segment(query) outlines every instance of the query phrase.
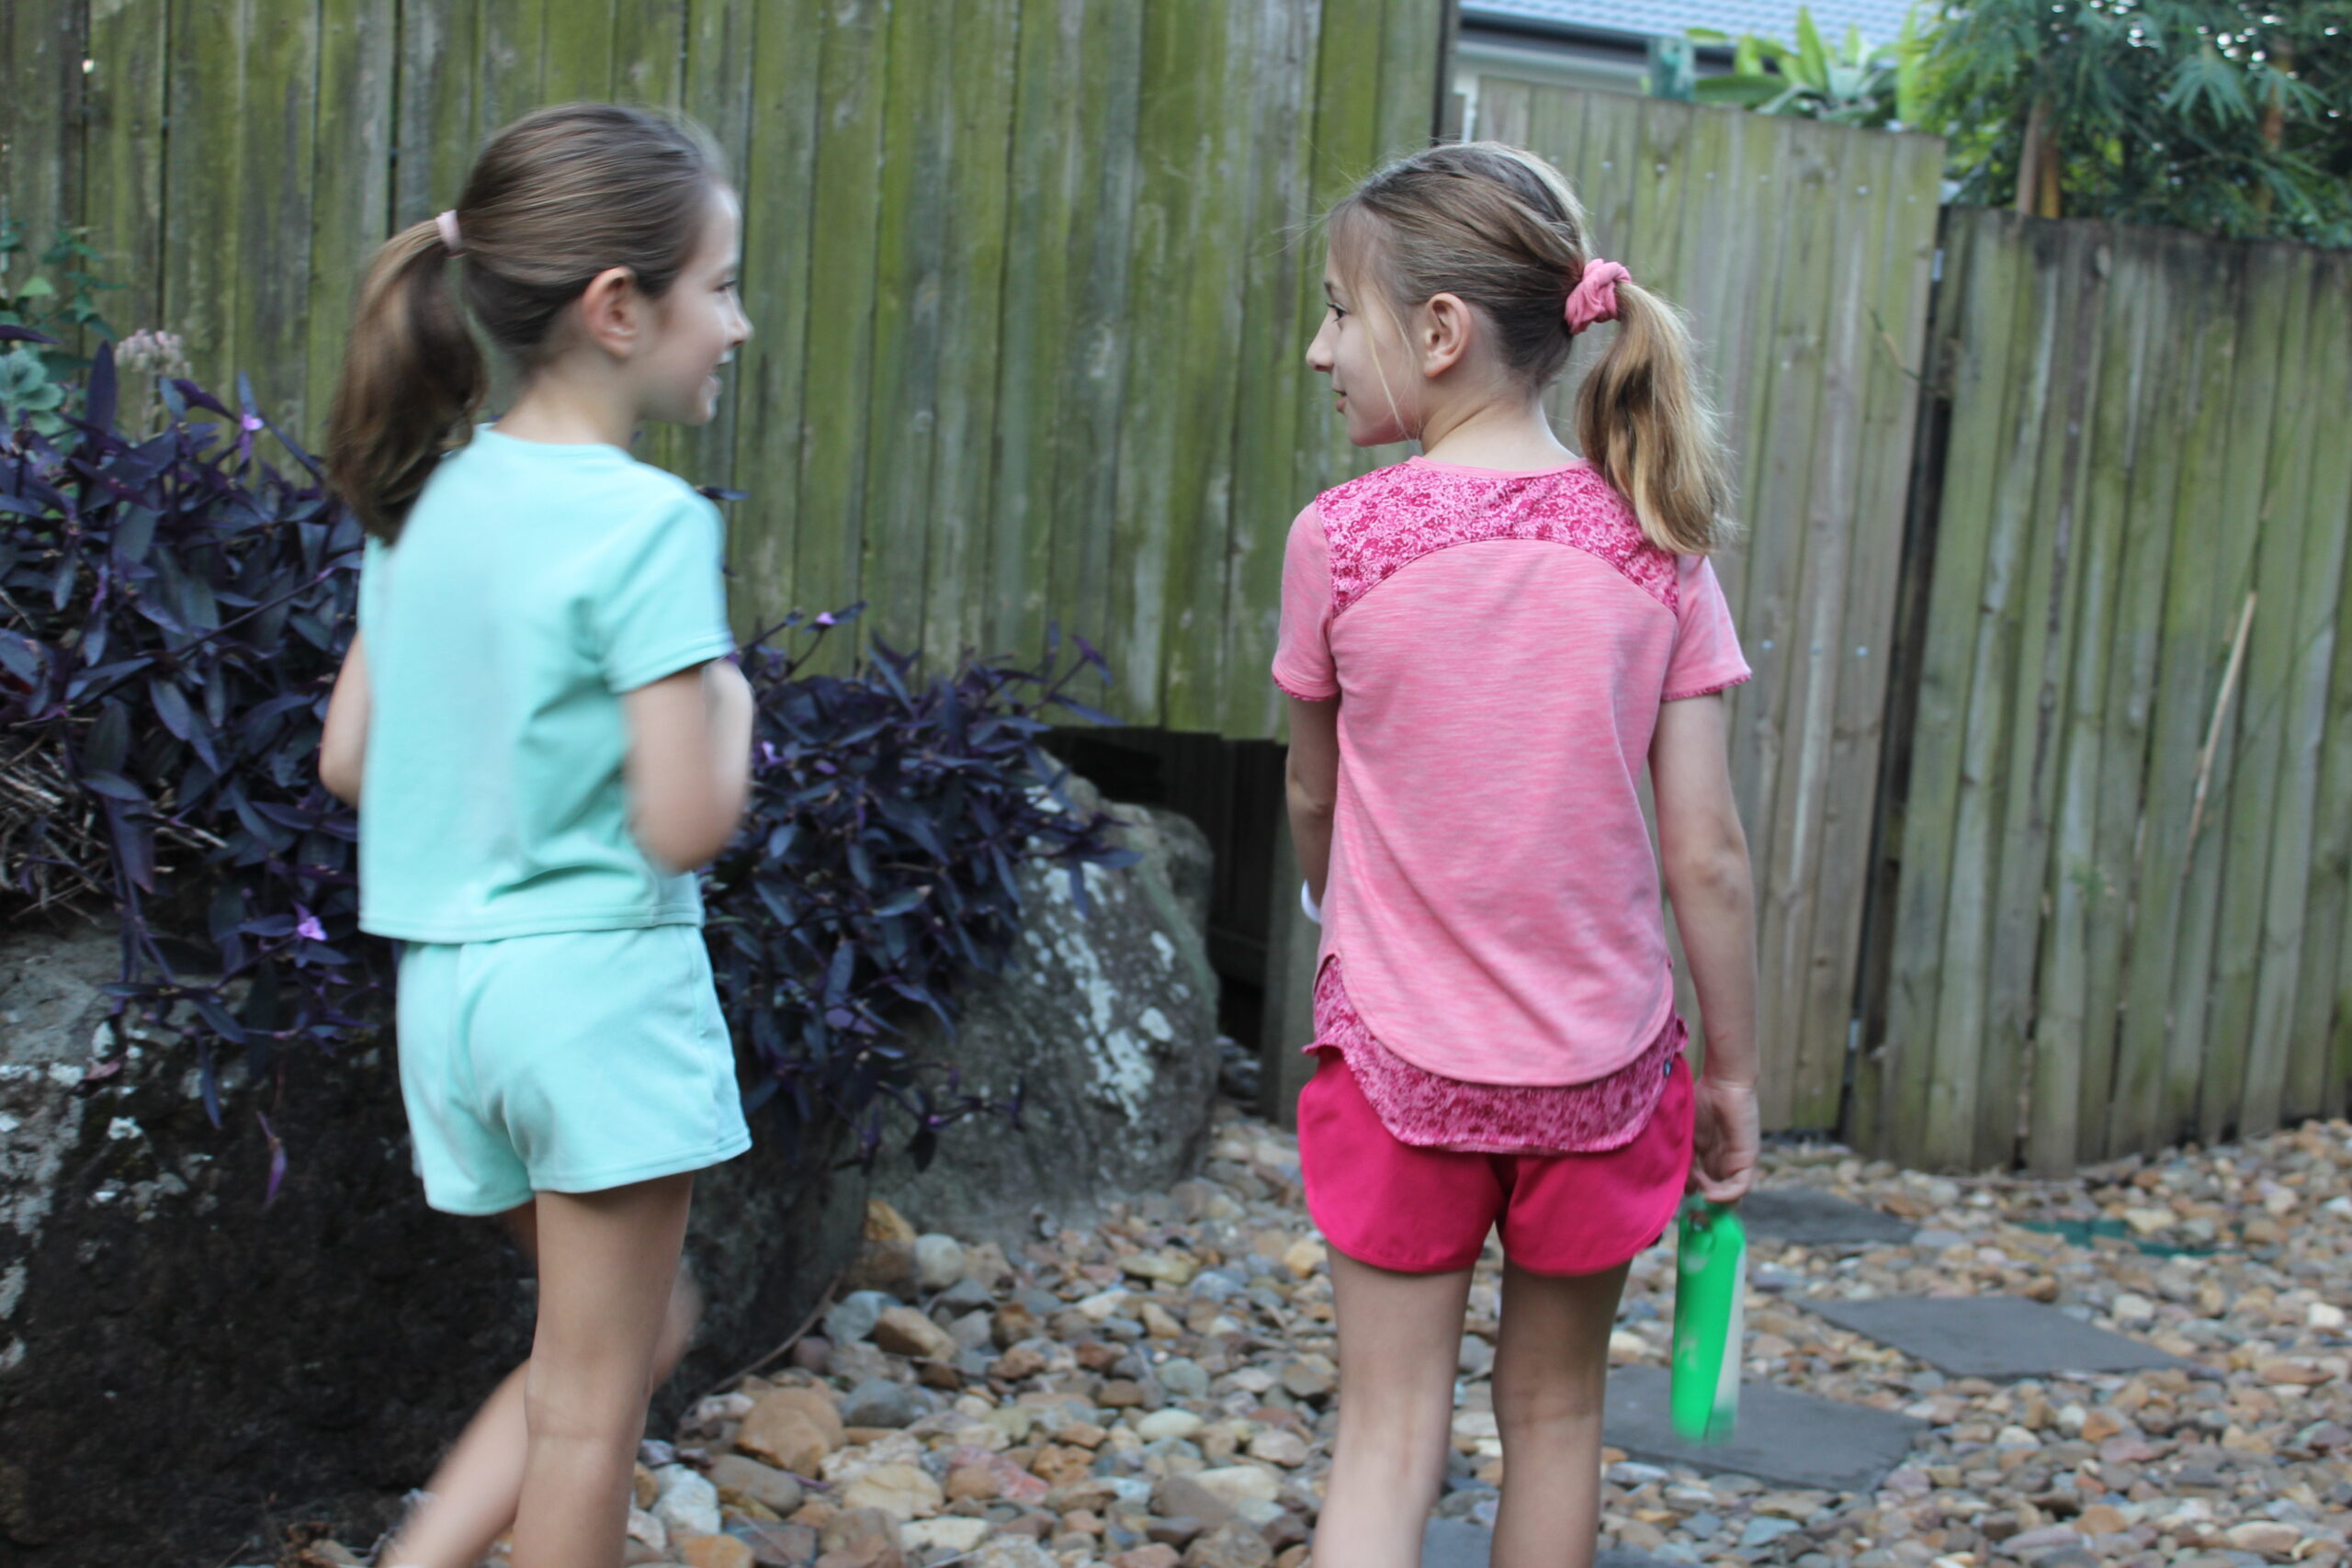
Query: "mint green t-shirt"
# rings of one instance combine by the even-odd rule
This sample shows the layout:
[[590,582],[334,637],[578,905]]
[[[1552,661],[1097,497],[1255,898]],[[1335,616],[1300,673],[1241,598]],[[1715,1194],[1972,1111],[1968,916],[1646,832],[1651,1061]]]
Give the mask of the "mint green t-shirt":
[[731,651],[720,569],[722,535],[716,509],[683,481],[610,446],[527,443],[483,427],[429,479],[394,545],[368,544],[358,604],[373,698],[360,810],[361,927],[376,934],[420,942],[463,942],[541,933],[701,922],[695,877],[659,872],[630,834],[622,778],[626,737],[620,694]]

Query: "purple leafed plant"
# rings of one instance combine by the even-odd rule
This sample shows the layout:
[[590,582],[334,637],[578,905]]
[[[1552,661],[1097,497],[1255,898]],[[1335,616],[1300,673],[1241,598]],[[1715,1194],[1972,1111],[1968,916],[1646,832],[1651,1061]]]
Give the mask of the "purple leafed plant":
[[[1053,712],[1102,723],[1108,719],[1069,695],[1069,683],[1091,670],[1108,678],[1102,657],[1080,638],[1066,669],[1054,633],[1035,671],[967,660],[951,674],[921,679],[914,659],[873,639],[870,660],[851,677],[799,675],[811,651],[855,612],[790,619],[745,652],[757,703],[752,803],[742,829],[705,877],[710,952],[736,1036],[760,1069],[747,1103],[770,1105],[778,1129],[797,1145],[808,1127],[831,1114],[850,1119],[865,1156],[879,1146],[881,1108],[895,1103],[915,1122],[910,1153],[927,1165],[943,1126],[983,1106],[960,1089],[953,1068],[919,1060],[896,1021],[926,1013],[952,1032],[963,981],[1001,968],[1022,930],[1021,863],[1047,860],[1068,877],[1075,904],[1086,910],[1086,867],[1124,867],[1136,857],[1109,839],[1110,818],[1079,810],[1062,791],[1066,772],[1040,747]],[[797,656],[774,646],[783,633],[804,638]]]
[[[234,413],[186,379],[164,385],[170,421],[159,434],[137,441],[118,428],[112,350],[102,347],[91,368],[79,415],[48,436],[25,421],[0,437],[0,757],[9,788],[0,806],[10,892],[32,905],[94,896],[119,914],[123,957],[117,1008],[196,1052],[207,1111],[219,1122],[220,1051],[241,1049],[257,1083],[282,1067],[280,1046],[304,1040],[330,1049],[381,1016],[388,965],[356,931],[355,818],[317,783],[314,757],[331,682],[349,637],[362,536],[310,457],[256,412],[247,388]],[[291,460],[283,470],[256,454],[256,437],[268,431]]]
[[[0,896],[21,909],[59,902],[99,903],[119,917],[123,957],[116,1010],[195,1055],[208,1112],[220,1121],[221,1052],[241,1050],[257,1085],[288,1069],[288,1043],[331,1049],[375,1031],[390,1013],[390,949],[356,931],[356,817],[317,782],[315,755],[332,682],[352,633],[362,535],[306,453],[257,412],[244,383],[234,412],[184,378],[163,385],[170,423],[145,440],[119,428],[112,352],[100,349],[77,416],[48,434],[22,418],[0,425]],[[742,829],[706,876],[709,944],[723,1007],[754,1068],[749,1097],[797,1151],[815,1123],[844,1118],[866,1156],[880,1146],[882,1113],[895,1105],[913,1119],[912,1154],[927,1162],[942,1126],[983,1106],[910,1045],[904,1022],[925,1013],[952,1030],[963,983],[1002,966],[1021,930],[1020,865],[1041,857],[1065,871],[1083,909],[1085,867],[1128,864],[1105,817],[1074,809],[1041,739],[1054,713],[1100,722],[1068,688],[1103,661],[1080,638],[1067,670],[1053,637],[1037,670],[967,659],[946,675],[921,677],[915,659],[881,646],[850,676],[803,676],[808,653],[855,613],[790,618],[744,654],[758,707],[752,806]],[[276,1187],[287,1130],[264,1119]],[[255,453],[265,432],[288,454],[283,469]],[[119,1071],[119,1055],[91,1068],[94,1079]]]

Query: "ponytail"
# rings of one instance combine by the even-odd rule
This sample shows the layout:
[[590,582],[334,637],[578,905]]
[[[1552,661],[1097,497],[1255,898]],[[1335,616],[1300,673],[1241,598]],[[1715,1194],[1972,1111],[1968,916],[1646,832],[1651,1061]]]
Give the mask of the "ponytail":
[[1693,341],[1679,310],[1630,281],[1616,284],[1618,333],[1600,362],[1587,373],[1576,399],[1575,427],[1578,447],[1607,481],[1632,503],[1646,537],[1659,548],[1675,554],[1705,555],[1729,542],[1736,531],[1729,515],[1731,487],[1716,416],[1696,378]]
[[439,225],[430,220],[400,231],[379,250],[364,279],[330,416],[327,454],[329,478],[372,536],[390,543],[443,453],[460,441],[486,392],[489,367],[467,323],[448,272],[454,257]]

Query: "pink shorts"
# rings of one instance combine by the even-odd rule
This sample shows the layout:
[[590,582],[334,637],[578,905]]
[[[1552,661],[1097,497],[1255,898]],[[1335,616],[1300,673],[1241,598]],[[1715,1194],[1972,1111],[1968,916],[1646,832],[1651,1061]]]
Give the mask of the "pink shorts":
[[1354,1260],[1398,1272],[1432,1273],[1465,1269],[1476,1263],[1491,1228],[1499,1224],[1505,1256],[1533,1274],[1562,1276],[1599,1273],[1625,1263],[1655,1243],[1670,1223],[1685,1190],[1693,1147],[1693,1091],[1689,1062],[1679,1059],[1644,1131],[1621,1148],[1594,1153],[1519,1156],[1452,1152],[1406,1145],[1385,1129],[1340,1054],[1326,1051],[1297,1104],[1300,1160],[1309,1214],[1330,1246]]

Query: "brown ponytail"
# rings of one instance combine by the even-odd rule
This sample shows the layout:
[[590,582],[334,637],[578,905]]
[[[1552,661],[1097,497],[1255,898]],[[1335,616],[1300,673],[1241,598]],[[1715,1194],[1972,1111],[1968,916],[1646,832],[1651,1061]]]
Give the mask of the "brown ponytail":
[[[1582,206],[1556,168],[1532,153],[1494,141],[1436,145],[1390,164],[1334,207],[1327,223],[1342,266],[1377,282],[1380,294],[1400,310],[1449,292],[1483,311],[1493,324],[1505,366],[1533,388],[1547,386],[1566,368],[1573,343],[1566,319],[1566,300],[1594,254]],[[1668,301],[1633,283],[1619,283],[1617,338],[1586,379],[1577,396],[1576,435],[1584,456],[1633,506],[1650,542],[1678,554],[1707,554],[1733,537],[1731,489],[1715,417],[1696,378],[1693,344],[1681,315]]]
[[390,541],[440,457],[469,424],[487,389],[488,365],[464,318],[448,276],[451,254],[435,223],[428,220],[399,232],[376,254],[362,285],[330,418],[327,460],[331,481],[355,509],[369,535]]
[[575,104],[537,110],[502,130],[478,158],[450,219],[460,250],[453,250],[437,220],[401,231],[378,252],[364,279],[331,415],[327,446],[329,477],[373,536],[390,541],[443,454],[464,440],[489,387],[489,367],[466,318],[526,370],[546,354],[558,318],[597,275],[614,266],[628,268],[641,294],[658,299],[668,290],[695,252],[725,172],[715,146],[699,126],[654,111],[602,104]]

